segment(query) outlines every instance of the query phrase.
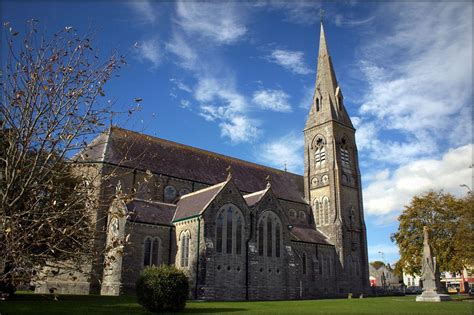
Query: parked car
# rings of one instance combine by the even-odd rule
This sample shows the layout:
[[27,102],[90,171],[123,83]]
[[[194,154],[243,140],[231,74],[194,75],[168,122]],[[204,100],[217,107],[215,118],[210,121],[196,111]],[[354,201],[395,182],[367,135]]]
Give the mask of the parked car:
[[470,287],[469,292],[468,292],[470,296],[474,295],[474,287]]

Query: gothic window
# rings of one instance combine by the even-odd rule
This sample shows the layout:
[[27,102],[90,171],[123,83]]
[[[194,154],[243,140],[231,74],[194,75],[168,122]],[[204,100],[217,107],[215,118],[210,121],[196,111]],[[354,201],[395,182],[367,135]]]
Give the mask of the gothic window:
[[240,255],[242,252],[242,217],[240,216],[238,216],[236,224],[236,254]]
[[324,197],[323,200],[323,221],[325,225],[329,224],[329,201],[327,197]]
[[264,223],[262,219],[259,224],[258,235],[259,237],[258,242],[258,246],[259,256],[263,256],[264,246],[263,241],[264,243]]
[[281,245],[281,236],[280,225],[277,224],[275,227],[275,255],[276,257],[280,257]]
[[222,207],[217,213],[216,226],[216,253],[238,254],[242,254],[243,234],[243,216],[240,210],[232,204],[229,204]]
[[181,252],[180,259],[181,267],[188,267],[189,261],[189,248],[190,234],[188,230],[181,232],[180,242]]
[[307,265],[306,267],[307,262],[306,259],[307,261],[306,255],[304,252],[302,255],[302,273],[305,274],[306,274],[307,270],[306,269]]
[[321,201],[318,202],[319,206],[319,219],[320,225],[324,225],[324,223],[323,218],[324,220],[323,211],[323,202]]
[[233,211],[232,207],[228,207],[227,210],[227,220],[226,229],[227,233],[226,238],[226,252],[227,254],[231,254],[232,252],[232,236],[233,216]]
[[306,221],[306,216],[305,212],[301,211],[299,211],[298,218],[299,216],[299,221],[303,223]]
[[282,237],[282,227],[281,222],[277,215],[274,212],[268,211],[263,213],[259,220],[258,225],[258,248],[259,256],[264,256],[265,253],[267,257],[281,257]]
[[164,192],[164,201],[167,202],[171,202],[176,198],[177,194],[176,188],[173,186],[169,185],[165,187]]
[[289,215],[291,219],[297,218],[296,217],[296,211],[294,209],[290,209],[289,211]]
[[159,254],[160,242],[158,238],[152,238],[148,237],[145,239],[144,246],[144,254],[143,265],[145,266],[149,266],[153,265],[157,267],[159,259]]
[[272,256],[272,247],[273,242],[272,238],[273,234],[272,225],[272,220],[271,216],[268,216],[267,219],[267,256],[270,257]]
[[315,148],[314,158],[315,160],[315,165],[317,168],[320,167],[324,166],[326,163],[325,140],[321,137],[318,137],[316,141]]
[[344,137],[341,141],[340,154],[341,152],[341,160],[342,166],[346,168],[351,168],[350,157],[348,146]]
[[314,201],[314,210],[316,222],[316,226],[320,226],[321,224],[321,222],[319,216],[320,209],[319,204],[319,202],[316,198]]
[[222,252],[222,248],[223,230],[223,214],[224,213],[220,212],[217,219],[216,226],[216,250],[219,254],[220,253]]

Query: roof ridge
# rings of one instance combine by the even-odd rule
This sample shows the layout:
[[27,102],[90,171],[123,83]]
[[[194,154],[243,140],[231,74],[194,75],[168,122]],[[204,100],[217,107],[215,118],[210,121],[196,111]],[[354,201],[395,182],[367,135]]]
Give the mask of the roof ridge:
[[148,137],[155,141],[157,141],[180,147],[185,149],[199,151],[208,155],[212,155],[220,157],[226,159],[244,163],[244,164],[248,164],[259,167],[272,170],[281,173],[294,175],[298,176],[302,176],[301,174],[297,174],[292,172],[282,170],[272,167],[248,161],[238,158],[219,153],[200,148],[184,144],[154,136],[123,128],[115,126],[113,126],[110,130],[116,129],[125,132],[129,133],[133,133],[139,136],[144,137]]
[[176,207],[176,205],[171,203],[161,202],[162,201],[148,200],[140,198],[135,198],[130,201],[136,201],[148,203],[154,204],[158,204],[170,206]]
[[228,182],[226,181],[225,181],[214,185],[204,188],[201,189],[184,195],[180,197],[180,200],[182,200],[188,197],[197,195],[197,194],[208,191],[212,189],[218,188],[216,187],[222,185],[223,185]]

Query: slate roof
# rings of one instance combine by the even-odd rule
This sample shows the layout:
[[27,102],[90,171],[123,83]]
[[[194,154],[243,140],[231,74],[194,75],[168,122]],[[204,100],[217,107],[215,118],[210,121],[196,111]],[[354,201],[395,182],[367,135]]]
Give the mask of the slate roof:
[[267,189],[265,189],[254,193],[248,194],[243,196],[246,202],[249,207],[254,205],[260,201],[267,191]]
[[127,208],[131,213],[129,220],[135,222],[146,223],[151,224],[172,225],[172,219],[176,209],[176,205],[166,203],[150,201],[138,199],[135,199],[127,203]]
[[210,185],[216,184],[224,181],[228,173],[227,169],[230,165],[235,185],[244,193],[250,193],[265,189],[267,176],[271,176],[273,193],[279,198],[306,204],[304,199],[303,176],[241,160],[204,150],[154,137],[115,127],[111,127],[107,135],[107,144],[104,151],[104,135],[99,136],[99,140],[93,148],[83,151],[89,156],[84,160],[93,161],[101,161],[143,170],[149,170],[155,173],[194,181]]
[[314,228],[307,228],[294,226],[290,231],[293,240],[311,243],[330,245],[332,245],[333,244],[329,243],[325,236],[318,231],[313,229]]
[[216,185],[202,189],[192,193],[187,194],[181,197],[182,198],[178,201],[176,211],[172,221],[175,221],[190,217],[202,213],[210,202],[214,199],[227,182],[223,182]]

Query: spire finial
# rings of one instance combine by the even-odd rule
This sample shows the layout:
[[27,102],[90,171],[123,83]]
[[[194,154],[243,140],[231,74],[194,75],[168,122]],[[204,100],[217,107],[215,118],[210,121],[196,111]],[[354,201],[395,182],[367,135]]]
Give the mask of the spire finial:
[[325,10],[322,9],[322,6],[319,10],[320,20],[321,23],[323,23],[324,13],[325,15]]
[[232,169],[230,165],[226,168],[227,174],[228,172],[227,181],[228,181],[232,179]]
[[271,176],[268,174],[265,178],[265,179],[267,182],[266,189],[267,187],[267,189],[271,187]]

